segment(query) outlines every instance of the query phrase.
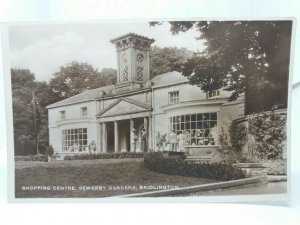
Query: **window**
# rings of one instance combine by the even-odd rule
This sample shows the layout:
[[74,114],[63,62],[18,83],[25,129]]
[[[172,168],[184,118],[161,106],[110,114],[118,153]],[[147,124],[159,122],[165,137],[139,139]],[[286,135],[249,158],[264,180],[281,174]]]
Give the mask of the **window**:
[[185,138],[185,145],[188,146],[214,145],[216,145],[216,140],[218,136],[216,132],[217,124],[217,112],[207,113],[192,114],[182,115],[170,117],[169,124],[169,130],[174,130],[176,134],[182,133]]
[[65,118],[65,111],[60,111],[59,113],[61,121],[62,120],[66,119]]
[[215,90],[213,91],[209,91],[208,94],[208,98],[216,98],[220,96],[220,90]]
[[81,110],[81,117],[83,117],[87,116],[87,107],[82,107]]
[[77,128],[75,129],[66,129],[62,130],[62,151],[65,152],[83,152],[88,151],[87,144],[87,128]]
[[179,101],[179,91],[175,91],[173,92],[169,92],[169,104],[172,104],[180,102]]

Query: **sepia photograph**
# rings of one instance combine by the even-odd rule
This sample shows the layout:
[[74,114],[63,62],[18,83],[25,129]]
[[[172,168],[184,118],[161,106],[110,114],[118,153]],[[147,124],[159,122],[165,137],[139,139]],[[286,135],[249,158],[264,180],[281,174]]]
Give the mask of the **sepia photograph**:
[[107,198],[111,197],[123,199],[178,197],[253,196],[278,196],[284,198],[289,194],[289,115],[288,104],[293,21],[286,19],[274,20],[228,20],[122,21],[78,23],[50,23],[12,24],[8,25],[14,147],[9,149],[15,160],[9,166],[13,167],[14,174],[8,174],[13,178],[14,198],[20,200],[59,198]]

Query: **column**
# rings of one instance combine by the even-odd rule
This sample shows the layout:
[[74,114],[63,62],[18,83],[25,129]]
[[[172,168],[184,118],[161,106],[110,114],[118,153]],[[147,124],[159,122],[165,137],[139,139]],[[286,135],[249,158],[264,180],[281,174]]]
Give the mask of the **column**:
[[134,152],[135,151],[134,147],[134,143],[131,143],[132,139],[133,141],[132,133],[133,135],[132,129],[134,129],[134,123],[133,119],[130,119],[130,132],[129,130],[130,134],[130,152]]
[[148,141],[148,149],[153,151],[154,150],[153,146],[153,142],[152,135],[153,134],[152,129],[152,117],[150,114],[149,119],[149,126]]
[[97,153],[100,153],[101,151],[101,137],[102,139],[101,132],[101,123],[97,123],[97,134],[96,138],[97,137],[96,139]]
[[114,151],[115,153],[119,152],[119,135],[118,126],[118,122],[116,121],[114,121]]
[[147,117],[144,117],[144,127],[145,131],[147,134],[147,136],[149,132],[148,131],[148,122]]
[[102,152],[105,153],[107,152],[107,129],[106,124],[104,121],[102,124],[102,147],[103,145],[102,150]]
[[147,117],[144,117],[144,127],[146,134],[146,150],[147,152],[149,150],[148,145],[149,147],[149,142],[148,144],[149,140],[149,135],[148,126],[148,122]]

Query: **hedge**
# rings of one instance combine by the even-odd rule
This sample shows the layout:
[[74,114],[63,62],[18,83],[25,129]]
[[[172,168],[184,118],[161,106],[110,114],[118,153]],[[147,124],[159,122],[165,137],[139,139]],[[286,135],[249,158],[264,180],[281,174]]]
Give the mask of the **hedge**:
[[144,163],[145,167],[149,169],[157,172],[162,173],[173,175],[189,176],[194,177],[198,177],[217,180],[233,180],[245,178],[245,171],[230,164],[224,163],[201,163],[189,162],[181,159],[177,159],[165,157],[159,151],[154,153],[149,153],[145,155],[144,159]]
[[64,160],[84,160],[101,159],[109,159],[128,158],[143,158],[145,153],[141,152],[135,152],[137,153],[129,152],[123,152],[121,153],[108,153],[90,154],[86,154],[68,155],[64,156]]
[[28,155],[24,156],[15,156],[15,161],[36,161],[47,162],[48,160],[48,156],[46,155]]

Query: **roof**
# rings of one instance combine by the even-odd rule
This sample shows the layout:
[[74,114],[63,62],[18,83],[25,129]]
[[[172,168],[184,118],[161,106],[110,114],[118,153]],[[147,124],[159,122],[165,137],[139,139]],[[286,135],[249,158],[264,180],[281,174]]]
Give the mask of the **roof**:
[[[85,91],[77,95],[71,97],[52,104],[46,107],[49,108],[53,108],[67,105],[79,103],[91,100],[94,100],[100,97],[99,92],[104,90],[107,94],[108,93],[114,89],[114,85],[110,85],[102,87]],[[172,71],[174,72],[169,72],[159,75],[155,76],[152,80],[154,89],[156,87],[158,87],[168,85],[185,82],[189,82],[187,81],[189,80],[180,73],[176,71]],[[112,96],[114,95],[109,95]]]
[[60,101],[47,106],[47,108],[52,108],[66,105],[78,103],[90,100],[93,100],[99,97],[99,92],[102,91],[109,92],[114,89],[114,85],[110,85],[106,86],[98,88],[85,91],[79,94],[66,99]]
[[186,82],[190,81],[180,73],[176,71],[171,71],[173,72],[169,72],[155,76],[152,80],[152,81],[154,84],[153,88],[158,87],[173,84],[185,82]]
[[130,32],[130,33],[125,34],[110,40],[112,44],[113,43],[117,41],[121,40],[128,37],[133,37],[146,40],[149,41],[154,42],[155,40],[144,36],[133,33]]

